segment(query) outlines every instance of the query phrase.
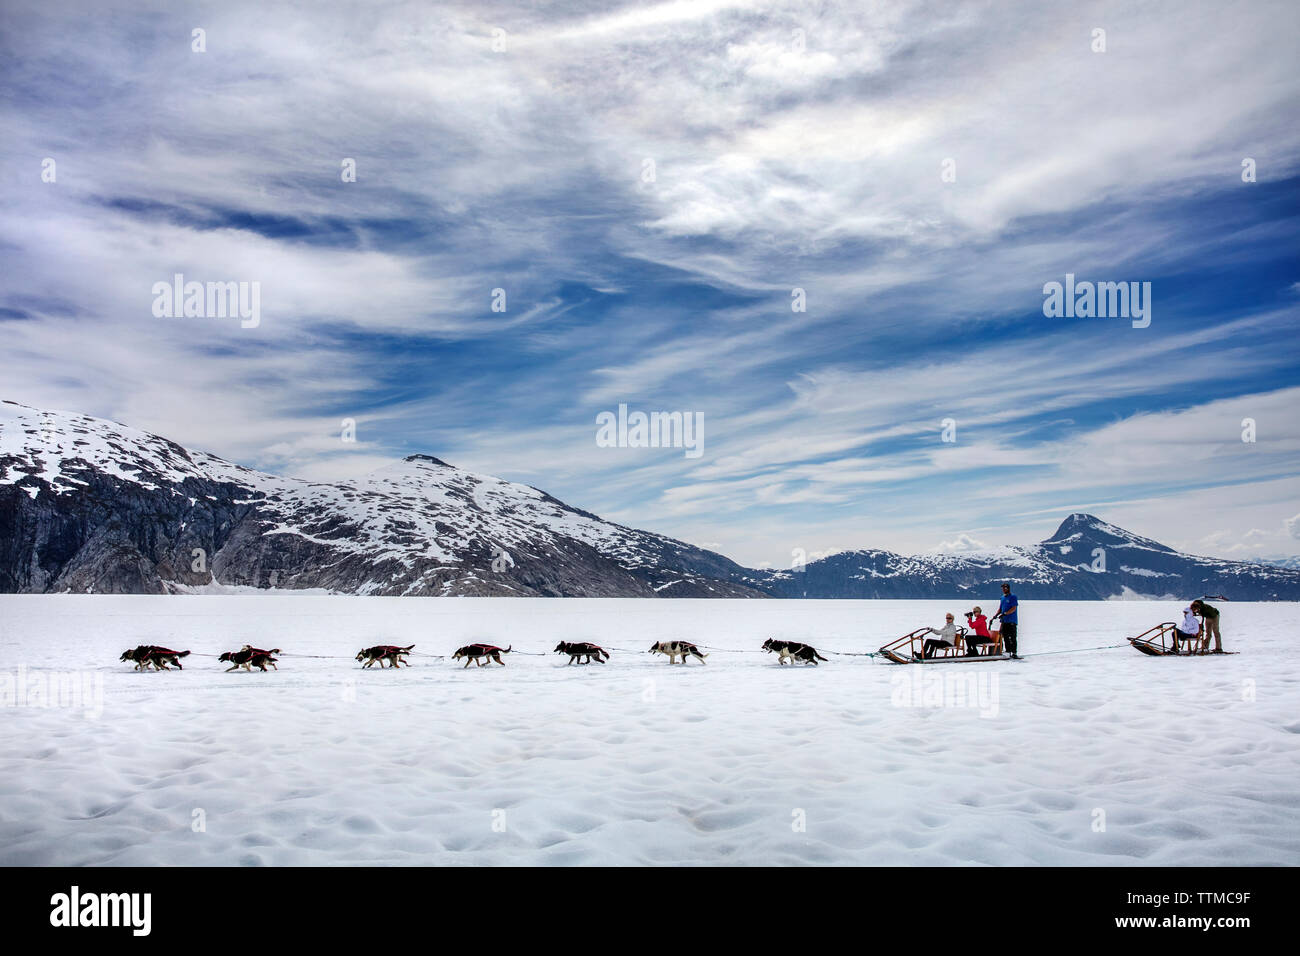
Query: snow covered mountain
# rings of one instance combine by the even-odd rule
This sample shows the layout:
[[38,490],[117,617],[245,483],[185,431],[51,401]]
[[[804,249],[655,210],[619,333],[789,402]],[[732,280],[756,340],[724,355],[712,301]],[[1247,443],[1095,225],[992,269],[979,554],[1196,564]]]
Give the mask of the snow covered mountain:
[[1068,516],[1051,537],[1032,547],[1012,546],[955,553],[906,556],[879,550],[841,552],[808,564],[803,570],[778,572],[754,584],[780,596],[819,598],[942,598],[968,595],[972,601],[982,601],[985,609],[1000,596],[1000,583],[1011,582],[1018,597],[1032,599],[1086,600],[1116,598],[1166,598],[1181,600],[1208,595],[1224,595],[1233,600],[1300,600],[1300,571],[1253,563],[1187,555],[1084,513]]
[[1254,563],[1292,569],[1300,569],[1300,556],[1290,556],[1288,557],[1259,557],[1251,559]]
[[740,581],[747,571],[724,557],[663,536],[620,526],[569,506],[532,487],[463,471],[429,456],[417,455],[358,480],[331,484],[309,482],[257,472],[118,423],[71,413],[41,411],[8,402],[0,403],[0,592],[157,593],[236,587],[306,589],[376,595],[453,595],[766,597]]
[[749,570],[718,554],[667,537],[622,526],[565,504],[533,487],[461,470],[430,456],[416,455],[352,482],[318,483],[263,474],[112,421],[4,402],[0,404],[0,592],[159,593],[253,588],[314,589],[354,594],[651,597],[965,598],[991,603],[1005,579],[1025,598],[1052,599],[1226,595],[1234,600],[1300,600],[1300,570],[1186,555],[1085,514],[1070,515],[1052,537],[1035,546],[907,556],[876,550],[842,552],[811,563],[800,571]]

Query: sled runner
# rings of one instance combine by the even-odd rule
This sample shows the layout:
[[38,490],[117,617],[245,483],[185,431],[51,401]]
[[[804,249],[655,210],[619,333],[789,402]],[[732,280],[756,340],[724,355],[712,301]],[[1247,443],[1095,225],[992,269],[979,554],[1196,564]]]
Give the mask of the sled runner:
[[995,632],[991,641],[968,648],[965,639],[968,633],[967,628],[959,628],[956,635],[956,642],[953,646],[937,649],[932,657],[922,659],[925,639],[932,629],[924,626],[882,647],[877,652],[889,662],[899,664],[965,663],[984,661],[1008,660],[1011,656],[1003,651],[1000,632]]
[[[1165,622],[1149,629],[1136,637],[1126,639],[1138,650],[1150,656],[1199,656],[1214,654],[1209,648],[1211,634],[1206,632],[1200,636],[1177,634],[1177,647],[1175,651],[1175,641],[1176,625],[1172,622]],[[1222,654],[1235,654],[1235,652],[1226,651]]]

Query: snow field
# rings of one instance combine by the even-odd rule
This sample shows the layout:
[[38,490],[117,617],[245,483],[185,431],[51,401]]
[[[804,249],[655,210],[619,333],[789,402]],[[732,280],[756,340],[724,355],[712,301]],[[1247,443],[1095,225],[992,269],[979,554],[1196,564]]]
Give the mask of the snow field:
[[[689,864],[1296,865],[1300,860],[1300,723],[1294,604],[1223,604],[1226,657],[1160,660],[1123,648],[1054,653],[1109,645],[1175,615],[1176,605],[1151,602],[1025,602],[1019,662],[902,667],[833,653],[870,651],[903,632],[970,609],[955,602],[457,599],[274,595],[253,596],[0,596],[0,863],[7,865]],[[180,673],[136,673],[117,656],[140,642],[193,650]],[[226,673],[214,656],[247,643],[284,649],[278,673]],[[782,667],[757,648],[770,635],[813,643],[831,660],[817,667]],[[468,668],[437,657],[473,640],[515,646],[504,667]],[[372,643],[416,644],[409,669],[362,670],[351,655]],[[710,646],[707,664],[677,665],[644,651],[655,641],[674,637]],[[614,654],[606,665],[569,666],[550,650],[561,640],[593,640]],[[58,674],[65,675],[64,706],[58,706]]]

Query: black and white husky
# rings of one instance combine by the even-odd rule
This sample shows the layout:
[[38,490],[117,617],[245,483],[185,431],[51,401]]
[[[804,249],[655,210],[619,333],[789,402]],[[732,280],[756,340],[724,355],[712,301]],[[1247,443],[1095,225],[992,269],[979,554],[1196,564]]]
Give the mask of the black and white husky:
[[827,661],[812,646],[796,642],[767,639],[762,646],[762,650],[766,652],[775,652],[779,654],[779,664],[785,664],[788,657],[792,662],[799,661],[816,665],[818,661]]
[[684,665],[688,656],[693,656],[699,659],[704,663],[704,658],[709,655],[701,653],[695,645],[685,641],[664,641],[654,643],[648,653],[660,653],[670,657],[670,664],[677,663],[676,657],[680,656]]

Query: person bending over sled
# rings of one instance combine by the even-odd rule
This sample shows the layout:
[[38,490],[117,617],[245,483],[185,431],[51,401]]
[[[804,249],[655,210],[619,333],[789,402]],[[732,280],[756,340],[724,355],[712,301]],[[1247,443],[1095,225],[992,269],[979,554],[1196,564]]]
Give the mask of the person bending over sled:
[[1198,599],[1191,602],[1191,610],[1202,618],[1202,626],[1206,637],[1213,635],[1215,642],[1213,653],[1223,654],[1219,624],[1220,613],[1217,609]]
[[965,614],[970,629],[964,639],[967,656],[978,656],[978,645],[989,643],[993,641],[993,636],[989,629],[987,619],[980,606],[975,606],[973,610]]
[[923,659],[928,659],[934,657],[934,651],[942,647],[954,647],[957,631],[953,616],[950,612],[946,617],[946,625],[941,629],[930,628],[929,632],[935,634],[937,638],[926,639],[923,648]]

